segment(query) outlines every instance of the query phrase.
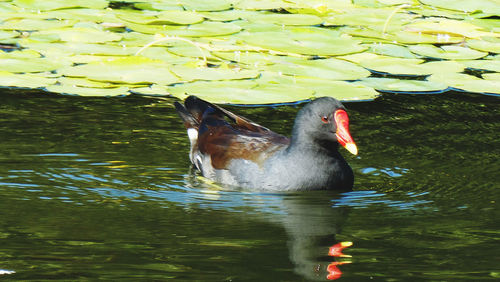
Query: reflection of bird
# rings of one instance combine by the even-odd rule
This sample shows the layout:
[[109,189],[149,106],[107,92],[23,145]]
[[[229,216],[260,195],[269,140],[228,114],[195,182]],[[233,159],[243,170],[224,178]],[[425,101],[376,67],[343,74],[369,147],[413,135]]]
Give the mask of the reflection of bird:
[[331,266],[333,258],[330,256],[329,249],[341,250],[332,246],[336,241],[336,234],[339,234],[344,223],[347,219],[349,209],[344,207],[332,207],[332,200],[343,196],[334,191],[315,191],[317,192],[299,193],[285,197],[281,203],[281,207],[283,214],[279,219],[280,223],[285,229],[288,235],[289,256],[295,267],[295,272],[310,281],[317,280],[324,280],[327,276],[330,278],[337,277],[337,273],[332,277],[334,270],[338,270]]
[[223,183],[241,187],[272,191],[283,191],[325,189],[351,189],[353,184],[353,171],[338,151],[338,143],[354,154],[357,154],[357,149],[348,129],[348,116],[342,104],[334,98],[326,97],[316,99],[302,108],[297,115],[290,139],[274,132],[249,120],[191,95],[186,100],[184,106],[176,101],[175,106],[187,129],[191,144],[190,159],[205,177]]

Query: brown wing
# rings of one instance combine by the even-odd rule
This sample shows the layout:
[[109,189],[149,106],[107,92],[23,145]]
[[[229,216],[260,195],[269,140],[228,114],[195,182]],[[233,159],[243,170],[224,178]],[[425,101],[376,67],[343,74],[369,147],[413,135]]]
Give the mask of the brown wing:
[[210,155],[213,168],[222,169],[226,168],[231,159],[244,159],[249,160],[261,165],[263,161],[279,150],[289,145],[289,139],[271,131],[263,133],[252,131],[240,128],[236,128],[229,126],[208,126],[207,130],[202,133],[198,138],[198,148],[201,153]]
[[185,100],[184,106],[176,102],[175,106],[179,114],[183,120],[186,128],[195,128],[198,132],[198,137],[194,149],[211,156],[212,166],[217,169],[224,169],[231,159],[246,159],[261,164],[264,160],[277,151],[289,144],[289,139],[266,128],[248,119],[235,114],[216,105],[210,103],[195,96],[190,96]]

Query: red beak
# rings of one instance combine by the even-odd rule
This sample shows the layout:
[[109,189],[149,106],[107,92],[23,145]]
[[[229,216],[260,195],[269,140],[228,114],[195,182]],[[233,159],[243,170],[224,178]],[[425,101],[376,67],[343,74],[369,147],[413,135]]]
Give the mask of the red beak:
[[358,152],[356,144],[354,142],[352,137],[349,132],[349,121],[348,116],[345,110],[340,109],[334,112],[334,116],[337,128],[336,134],[338,142],[352,154],[357,155]]

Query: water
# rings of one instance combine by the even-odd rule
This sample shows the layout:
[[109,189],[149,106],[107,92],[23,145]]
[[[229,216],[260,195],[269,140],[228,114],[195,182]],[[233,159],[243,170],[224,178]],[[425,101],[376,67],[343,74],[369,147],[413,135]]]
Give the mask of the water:
[[[29,93],[4,89],[0,96],[0,272],[0,279],[25,280],[70,280],[145,281],[173,279],[180,281],[293,281],[326,280],[326,266],[335,261],[340,262],[341,281],[465,281],[494,280],[500,277],[499,251],[500,149],[500,99],[495,97],[452,92],[438,95],[385,95],[376,101],[347,104],[351,121],[351,132],[361,150],[357,157],[343,152],[356,173],[354,191],[346,193],[323,191],[286,194],[271,194],[221,189],[197,177],[190,169],[188,158],[188,139],[172,106],[173,100],[132,96],[120,98],[89,98]],[[230,108],[281,133],[288,134],[298,108],[284,106],[275,108]],[[342,241],[353,241],[353,246],[344,250],[351,258],[328,257],[328,247]]]

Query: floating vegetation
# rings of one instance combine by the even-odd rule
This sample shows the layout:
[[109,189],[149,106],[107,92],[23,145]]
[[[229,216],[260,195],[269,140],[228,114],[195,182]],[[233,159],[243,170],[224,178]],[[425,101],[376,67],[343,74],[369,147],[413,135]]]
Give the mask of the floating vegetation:
[[[451,88],[465,91],[500,95],[500,7],[495,0],[464,1],[404,0],[366,0],[360,1],[286,0],[229,0],[127,1],[89,0],[65,1],[6,0],[0,2],[0,86],[44,89],[51,92],[90,96],[113,96],[134,93],[149,95],[169,95],[181,98],[191,94],[219,103],[258,104],[295,102],[321,96],[332,96],[345,101],[369,100],[379,96],[376,90],[400,93],[436,93]],[[470,75],[469,70],[479,70],[481,75]]]

